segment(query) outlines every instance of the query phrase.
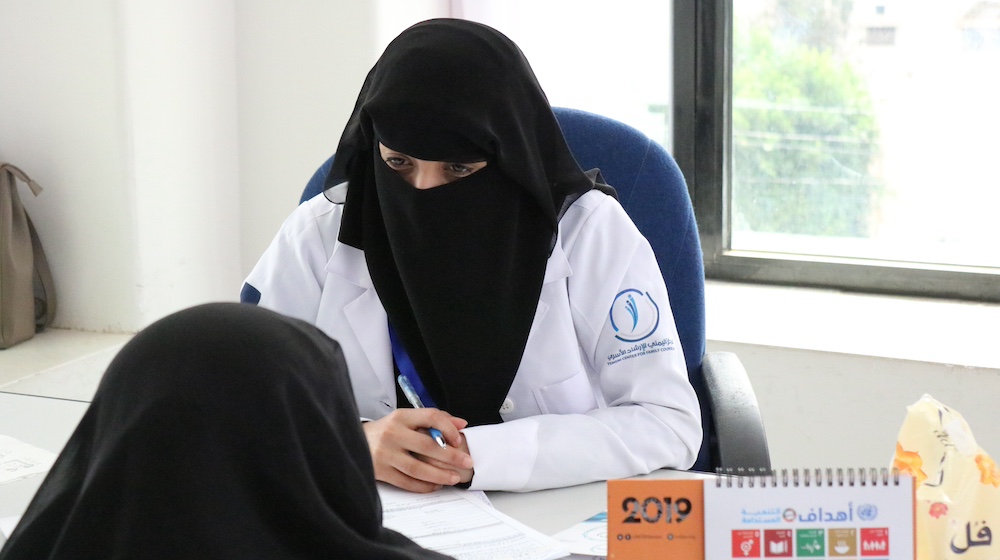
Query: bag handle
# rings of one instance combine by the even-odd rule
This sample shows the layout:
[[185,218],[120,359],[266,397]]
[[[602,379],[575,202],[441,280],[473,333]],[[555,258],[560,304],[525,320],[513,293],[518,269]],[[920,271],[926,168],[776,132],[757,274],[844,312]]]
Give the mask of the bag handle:
[[[33,278],[35,310],[34,314],[35,318],[36,331],[40,331],[46,327],[51,325],[54,318],[57,306],[57,300],[54,283],[49,265],[36,230],[30,218],[25,214],[31,240],[34,259],[34,271]],[[43,191],[42,187],[19,168],[13,165],[5,163],[0,165],[0,173],[6,172],[28,185],[35,197]],[[12,189],[17,187],[12,183]]]
[[0,164],[0,172],[6,171],[29,186],[34,196],[39,195],[43,190],[40,186],[19,168],[11,164],[3,163],[5,164]]

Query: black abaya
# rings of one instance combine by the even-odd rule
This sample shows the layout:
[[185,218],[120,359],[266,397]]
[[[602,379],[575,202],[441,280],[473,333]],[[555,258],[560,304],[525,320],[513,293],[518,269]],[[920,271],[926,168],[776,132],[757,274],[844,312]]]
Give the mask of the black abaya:
[[144,329],[122,349],[106,371],[91,405],[0,554],[0,560],[208,558],[217,559],[432,559],[445,558],[382,526],[381,510],[367,444],[357,420],[358,415],[340,346],[314,326],[255,306],[226,303],[201,305],[172,315]]

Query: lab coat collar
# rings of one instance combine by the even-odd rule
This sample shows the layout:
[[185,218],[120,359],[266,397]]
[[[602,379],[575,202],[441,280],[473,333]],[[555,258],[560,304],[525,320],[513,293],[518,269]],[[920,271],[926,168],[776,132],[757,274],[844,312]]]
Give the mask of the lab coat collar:
[[367,289],[374,289],[365,259],[364,252],[352,246],[337,242],[330,258],[325,268],[328,273],[339,277],[357,286]]
[[565,278],[572,274],[572,270],[567,257],[558,239],[547,261],[543,282],[545,284]]

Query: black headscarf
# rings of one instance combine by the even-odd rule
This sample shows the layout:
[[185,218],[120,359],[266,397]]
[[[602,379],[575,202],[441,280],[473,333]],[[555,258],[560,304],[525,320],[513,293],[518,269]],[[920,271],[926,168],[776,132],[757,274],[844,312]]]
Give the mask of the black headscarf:
[[89,408],[2,551],[0,560],[158,558],[263,559],[438,559],[447,557],[421,548],[399,534],[384,528],[371,464],[340,347],[313,326],[255,306],[229,303],[198,306],[158,321],[134,337],[111,363]]
[[[523,54],[513,42],[494,29],[471,21],[442,19],[416,24],[397,36],[368,75],[337,150],[331,177],[346,177],[349,183],[339,240],[364,251],[374,286],[393,326],[437,406],[476,425],[501,421],[498,412],[520,363],[541,290],[547,260],[556,239],[558,218],[564,206],[595,185],[573,158],[547,100]],[[378,155],[377,142],[418,159],[465,163],[485,160],[488,166],[468,177],[423,192],[412,187],[387,167]]]

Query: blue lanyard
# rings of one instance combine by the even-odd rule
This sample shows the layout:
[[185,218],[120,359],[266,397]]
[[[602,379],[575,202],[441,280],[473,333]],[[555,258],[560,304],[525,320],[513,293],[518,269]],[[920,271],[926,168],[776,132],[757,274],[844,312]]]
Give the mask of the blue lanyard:
[[389,324],[388,329],[393,355],[400,374],[408,380],[414,389],[424,407],[436,408],[434,401],[423,384],[410,358],[406,352],[391,324]]

